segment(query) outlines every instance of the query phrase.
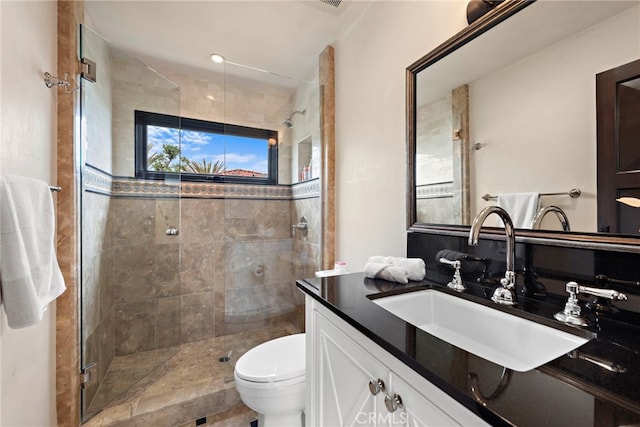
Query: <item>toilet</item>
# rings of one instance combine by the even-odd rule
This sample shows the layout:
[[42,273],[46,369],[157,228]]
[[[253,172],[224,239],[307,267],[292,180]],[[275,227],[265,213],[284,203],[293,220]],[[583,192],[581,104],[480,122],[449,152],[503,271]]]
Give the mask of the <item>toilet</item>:
[[303,423],[303,413],[305,406],[305,334],[301,333],[271,340],[255,347],[240,357],[235,366],[234,376],[236,388],[243,402],[250,408],[258,413],[258,427],[301,427]]

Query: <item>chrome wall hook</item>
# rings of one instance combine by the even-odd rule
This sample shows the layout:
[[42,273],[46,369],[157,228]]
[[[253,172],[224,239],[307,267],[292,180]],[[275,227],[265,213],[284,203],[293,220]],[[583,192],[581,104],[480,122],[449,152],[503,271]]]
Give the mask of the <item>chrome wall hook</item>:
[[68,80],[68,74],[64,72],[63,78],[61,79],[53,75],[48,72],[44,72],[44,82],[47,88],[51,88],[55,86],[64,88],[65,93],[72,93],[79,89],[79,86],[72,90],[70,88],[71,84]]

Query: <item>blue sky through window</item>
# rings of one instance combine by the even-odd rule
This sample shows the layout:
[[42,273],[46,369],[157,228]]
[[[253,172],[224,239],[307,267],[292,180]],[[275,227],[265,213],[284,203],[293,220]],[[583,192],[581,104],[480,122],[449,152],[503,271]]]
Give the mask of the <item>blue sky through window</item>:
[[[262,139],[198,131],[182,130],[166,127],[147,125],[147,140],[149,155],[162,151],[163,144],[168,144],[180,147],[181,151],[181,156],[200,163],[204,160],[214,163],[218,161],[222,162],[227,170],[243,169],[257,172],[263,174],[267,174],[268,166],[268,147],[266,139]],[[175,159],[174,163],[179,162]]]

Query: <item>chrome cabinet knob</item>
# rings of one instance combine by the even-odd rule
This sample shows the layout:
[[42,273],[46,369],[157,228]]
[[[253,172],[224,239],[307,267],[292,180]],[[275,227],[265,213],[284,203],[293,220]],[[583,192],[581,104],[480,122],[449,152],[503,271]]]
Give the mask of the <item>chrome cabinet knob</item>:
[[383,380],[378,378],[377,380],[370,380],[369,383],[369,389],[372,395],[377,395],[380,391],[384,392],[385,390],[385,385],[383,381]]
[[391,412],[395,412],[398,408],[402,408],[403,407],[403,403],[401,397],[397,394],[393,394],[392,396],[388,395],[385,398],[385,405],[388,411]]

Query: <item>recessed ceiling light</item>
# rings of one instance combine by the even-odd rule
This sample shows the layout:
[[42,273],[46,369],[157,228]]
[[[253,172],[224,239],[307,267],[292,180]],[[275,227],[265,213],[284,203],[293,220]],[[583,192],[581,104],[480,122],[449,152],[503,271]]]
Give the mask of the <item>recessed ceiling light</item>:
[[223,56],[219,54],[215,53],[210,54],[210,58],[213,62],[218,63],[223,63],[225,60]]
[[207,95],[206,96],[206,97],[208,100],[215,101],[215,97],[213,95],[209,94]]

